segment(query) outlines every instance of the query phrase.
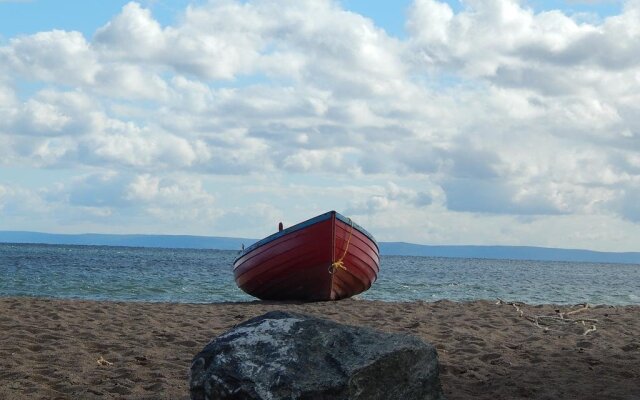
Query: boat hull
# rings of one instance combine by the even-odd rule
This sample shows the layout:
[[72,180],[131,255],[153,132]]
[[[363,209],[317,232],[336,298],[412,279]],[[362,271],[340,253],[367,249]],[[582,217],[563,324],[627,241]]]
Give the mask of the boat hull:
[[263,239],[244,251],[234,262],[234,275],[237,285],[248,294],[264,300],[289,300],[316,301],[337,300],[350,297],[363,292],[370,288],[377,278],[379,270],[379,250],[374,238],[366,231],[338,213],[331,211]]

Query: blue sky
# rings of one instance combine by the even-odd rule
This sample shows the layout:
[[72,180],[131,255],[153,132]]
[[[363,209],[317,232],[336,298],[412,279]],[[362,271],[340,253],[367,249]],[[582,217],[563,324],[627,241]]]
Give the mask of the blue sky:
[[449,0],[383,1],[346,0],[260,1],[31,1],[0,1],[0,230],[31,230],[51,232],[157,233],[257,237],[269,234],[277,222],[294,223],[333,208],[351,216],[382,240],[435,244],[499,244],[637,251],[640,240],[640,83],[637,72],[640,67],[640,3],[636,1]]
[[[0,1],[0,32],[5,39],[22,34],[29,34],[53,29],[74,30],[81,31],[86,37],[91,37],[96,30],[107,22],[111,18],[119,13],[127,1],[115,1],[111,0],[99,1],[63,0],[36,0],[16,1]],[[152,8],[155,17],[164,24],[171,24],[190,2],[185,0],[173,0],[171,1],[141,1],[141,3]]]
[[[29,34],[52,29],[77,30],[89,38],[101,26],[120,11],[127,1],[117,1],[109,0],[92,2],[77,0],[0,0],[0,32],[5,39],[21,34]],[[405,36],[404,27],[407,12],[413,1],[408,0],[387,1],[343,0],[341,2],[345,9],[353,11],[372,19],[390,34],[396,36]],[[621,9],[621,2],[613,0],[607,1],[580,1],[530,0],[525,3],[537,11],[560,9],[569,13],[582,12],[593,13],[602,17],[617,14]],[[150,8],[155,18],[164,25],[172,24],[188,4],[201,4],[202,0],[198,1],[180,0],[144,0],[140,3]],[[454,10],[459,11],[463,6],[461,1],[455,0],[446,1]]]

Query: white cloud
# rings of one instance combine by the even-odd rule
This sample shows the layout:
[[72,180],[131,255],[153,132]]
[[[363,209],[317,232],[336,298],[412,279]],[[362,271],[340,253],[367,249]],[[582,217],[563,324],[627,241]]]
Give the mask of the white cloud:
[[90,84],[93,80],[94,76],[98,69],[96,55],[81,33],[55,30],[11,39],[8,46],[0,47],[0,64],[4,64],[26,78],[47,82],[75,85]]
[[640,179],[635,178],[634,183],[626,188],[613,200],[620,209],[621,215],[628,220],[636,223],[640,223]]
[[412,37],[412,49],[416,54],[417,63],[432,68],[454,68],[469,76],[486,78],[501,86],[530,88],[546,94],[566,94],[605,90],[619,75],[640,64],[640,45],[637,39],[640,8],[636,2],[628,2],[622,14],[606,18],[600,25],[580,23],[559,11],[547,11],[536,14],[515,0],[468,1],[463,11],[455,15],[447,4],[434,0],[416,0],[408,24]]
[[[81,178],[64,187],[52,204],[67,210],[63,215],[88,215],[98,228],[110,218],[147,229],[179,229],[179,221],[207,221],[224,231],[226,223],[281,218],[293,209],[299,217],[328,208],[342,208],[366,218],[385,235],[401,235],[401,227],[376,220],[394,216],[408,225],[418,219],[457,222],[466,241],[479,236],[484,222],[497,230],[482,240],[534,242],[558,218],[575,224],[576,229],[589,229],[578,220],[609,221],[639,240],[637,201],[640,171],[640,112],[640,2],[628,1],[621,14],[587,22],[557,10],[538,12],[515,0],[469,1],[457,12],[441,0],[416,0],[408,15],[408,38],[401,40],[389,36],[371,20],[327,0],[245,2],[228,0],[189,6],[171,26],[162,26],[144,6],[130,2],[88,40],[79,33],[57,30],[12,38],[0,47],[0,165],[19,168],[62,168]],[[456,241],[454,231],[431,224],[413,232],[421,240]],[[246,182],[269,182],[282,197],[270,193],[265,199],[250,195]],[[586,246],[590,236],[583,232],[574,241]],[[306,189],[283,182],[305,180]],[[350,186],[344,195],[332,185]],[[227,192],[233,192],[235,201],[226,203]]]
[[232,2],[213,2],[208,5],[198,8],[189,7],[178,26],[163,29],[158,22],[153,19],[149,10],[142,8],[138,3],[129,3],[123,8],[122,13],[96,32],[95,41],[98,50],[110,59],[120,61],[139,62],[145,64],[166,65],[179,72],[193,74],[203,77],[232,79],[238,72],[249,71],[257,58],[261,40],[255,24],[262,21],[256,19],[251,7]]
[[190,179],[162,178],[146,174],[142,174],[134,177],[126,186],[124,198],[135,203],[154,203],[169,206],[176,206],[183,207],[186,205],[201,204],[203,206],[209,206],[214,204],[214,197],[203,189],[200,181]]
[[101,124],[104,117],[96,108],[96,102],[92,97],[81,91],[62,92],[50,89],[40,91],[21,105],[14,108],[12,123],[7,129],[17,135],[25,134],[39,136],[60,136],[71,135],[78,136],[92,132]]
[[350,168],[347,162],[349,157],[342,152],[336,149],[330,150],[303,150],[290,155],[284,158],[282,165],[286,170],[294,172],[301,172],[322,170],[329,171],[336,173],[340,173],[341,171],[348,172]]
[[275,232],[278,227],[277,223],[285,220],[285,213],[280,209],[271,204],[260,202],[258,201],[253,203],[251,207],[230,207],[223,212],[215,222],[214,229],[228,231],[230,236],[254,238],[260,238]]
[[51,211],[55,208],[44,199],[41,192],[11,185],[4,185],[0,182],[0,215],[5,219],[12,218],[25,219],[25,216],[31,216],[37,218]]
[[[0,113],[5,112],[12,106],[16,103],[17,99],[15,93],[15,92],[11,86],[0,77]],[[0,71],[2,71],[1,66]]]
[[198,149],[193,147],[187,140],[173,135],[127,126],[122,126],[111,132],[103,132],[87,139],[83,144],[85,149],[95,157],[94,162],[142,168],[157,167],[188,167],[199,159]]
[[86,213],[90,214],[91,218],[104,221],[110,220],[117,221],[123,229],[129,228],[129,223],[150,220],[154,221],[149,226],[165,226],[166,232],[175,232],[186,233],[185,226],[198,230],[212,224],[222,214],[216,205],[215,196],[204,189],[200,180],[180,175],[153,175],[149,174],[131,175],[110,171],[80,177],[59,187],[53,197],[56,201],[65,203],[66,213],[73,213],[75,218]]
[[134,61],[146,61],[154,58],[165,46],[164,33],[159,23],[153,19],[149,10],[142,8],[138,3],[132,2],[124,6],[121,13],[96,32],[94,39],[97,48],[108,57]]
[[345,210],[347,214],[367,216],[383,213],[388,213],[394,210],[418,209],[426,207],[433,203],[434,198],[438,197],[434,189],[428,191],[402,187],[392,181],[388,181],[384,187],[373,187],[370,192],[359,194],[350,199]]
[[107,63],[102,65],[100,70],[95,74],[96,86],[97,90],[111,97],[129,100],[133,99],[152,100],[166,100],[169,96],[169,88],[167,83],[157,74],[144,67],[130,64]]

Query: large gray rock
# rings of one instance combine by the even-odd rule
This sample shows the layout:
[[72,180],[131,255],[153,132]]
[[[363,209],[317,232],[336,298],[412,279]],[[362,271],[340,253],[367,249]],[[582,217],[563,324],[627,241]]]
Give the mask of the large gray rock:
[[438,373],[438,357],[434,347],[413,336],[385,333],[364,328],[348,326],[306,315],[284,312],[270,312],[245,322],[210,342],[193,360],[190,378],[190,393],[193,400],[216,399],[253,400],[330,400],[334,399],[363,400],[415,400],[432,400],[443,399]]

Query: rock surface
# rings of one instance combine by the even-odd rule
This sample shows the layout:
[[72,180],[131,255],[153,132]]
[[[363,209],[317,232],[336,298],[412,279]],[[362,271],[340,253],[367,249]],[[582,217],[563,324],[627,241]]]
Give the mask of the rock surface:
[[282,399],[301,400],[395,400],[436,400],[443,399],[438,373],[439,369],[436,350],[433,346],[413,336],[385,333],[364,328],[343,325],[303,314],[275,311],[249,320],[213,340],[193,360],[190,373],[190,387],[191,399],[278,400]]

